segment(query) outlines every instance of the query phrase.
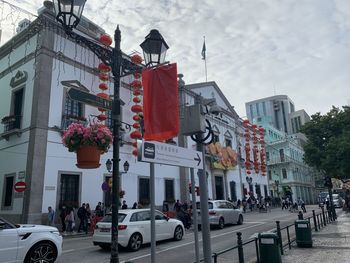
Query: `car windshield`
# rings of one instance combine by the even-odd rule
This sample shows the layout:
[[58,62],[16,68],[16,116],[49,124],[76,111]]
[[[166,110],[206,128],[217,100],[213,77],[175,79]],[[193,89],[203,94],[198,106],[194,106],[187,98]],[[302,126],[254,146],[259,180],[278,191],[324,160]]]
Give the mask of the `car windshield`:
[[[213,209],[213,203],[212,202],[208,202],[208,209]],[[196,204],[196,208],[199,209],[200,209],[200,202],[197,202]]]
[[21,226],[13,224],[6,220],[0,217],[0,223],[5,224],[5,227],[3,228],[17,228]]
[[[112,221],[112,214],[108,214],[99,222],[104,222],[111,223]],[[124,222],[123,221],[126,216],[126,214],[120,213],[118,215],[118,220],[119,224],[120,222]]]

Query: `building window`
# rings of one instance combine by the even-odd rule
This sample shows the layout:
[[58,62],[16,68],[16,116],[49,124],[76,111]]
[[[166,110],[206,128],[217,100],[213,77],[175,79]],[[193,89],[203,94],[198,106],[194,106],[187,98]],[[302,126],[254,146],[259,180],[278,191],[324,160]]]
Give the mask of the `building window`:
[[256,184],[255,187],[255,192],[258,198],[259,197],[261,196],[261,189],[259,184]]
[[266,152],[266,161],[269,161],[270,159],[269,152]]
[[232,149],[232,140],[231,140],[227,138],[225,138],[225,143],[226,147],[231,147]]
[[219,135],[218,134],[214,134],[213,139],[213,143],[219,142]]
[[251,118],[252,120],[254,117],[253,110],[253,106],[251,103],[249,106]]
[[268,192],[267,185],[264,185],[264,194],[266,198],[268,196]]
[[282,162],[286,161],[285,160],[284,149],[280,149],[279,151],[281,163]]
[[165,179],[165,201],[166,201],[170,203],[174,202],[175,201],[174,186],[174,180],[172,179]]
[[265,102],[262,102],[263,114],[265,117],[267,115],[266,110],[266,106]]
[[138,187],[139,191],[139,202],[143,205],[149,205],[150,203],[149,183],[149,178],[139,178],[139,183]]
[[259,103],[256,103],[256,108],[257,116],[260,116]]
[[287,179],[287,172],[285,168],[283,168],[282,171],[283,179]]
[[69,207],[78,207],[80,206],[79,197],[79,191],[80,187],[79,178],[79,174],[61,174],[60,191],[60,198],[59,205],[60,207],[64,206]]
[[232,201],[237,201],[237,197],[236,186],[236,182],[232,181],[230,181],[231,198]]
[[84,116],[83,105],[82,103],[71,99],[70,98],[66,91],[65,103],[63,121],[62,125],[64,129],[68,127],[71,123],[76,122],[85,122],[86,120]]
[[15,179],[14,175],[5,175],[4,179],[3,192],[3,201],[2,205],[4,209],[9,209],[12,207],[13,197],[14,177]]
[[272,177],[271,170],[268,170],[268,179],[271,180],[272,180]]

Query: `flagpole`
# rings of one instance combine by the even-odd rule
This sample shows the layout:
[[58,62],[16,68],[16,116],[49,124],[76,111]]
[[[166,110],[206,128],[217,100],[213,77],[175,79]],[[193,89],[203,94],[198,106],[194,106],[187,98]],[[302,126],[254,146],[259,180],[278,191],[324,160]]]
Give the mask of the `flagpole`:
[[205,38],[205,36],[203,36],[203,40],[204,38],[203,42],[202,55],[202,59],[204,60],[205,64],[205,73],[206,83],[207,81],[207,66],[206,53]]

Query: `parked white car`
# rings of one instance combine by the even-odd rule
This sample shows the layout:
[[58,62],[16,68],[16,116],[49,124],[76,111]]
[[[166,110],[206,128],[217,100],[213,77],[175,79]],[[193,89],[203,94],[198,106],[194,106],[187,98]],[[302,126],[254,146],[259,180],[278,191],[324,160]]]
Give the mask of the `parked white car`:
[[[132,251],[138,251],[142,244],[151,243],[150,218],[150,209],[126,209],[124,210],[119,210],[118,219],[118,244],[124,247],[128,247]],[[156,209],[155,213],[156,235],[156,241],[171,239],[178,241],[182,239],[184,234],[184,226],[180,220],[169,218]],[[112,215],[108,213],[103,219],[96,224],[93,236],[93,244],[99,246],[104,249],[109,249],[111,245],[111,235]]]
[[39,225],[33,225],[27,224],[21,225],[13,224],[0,217],[0,262],[4,263],[9,262],[13,263],[16,262],[26,262],[30,263],[43,262],[52,263],[62,254],[62,237],[57,228],[49,226]]
[[[230,202],[225,200],[210,200],[209,202],[208,200],[209,224],[218,227],[222,230],[226,224],[243,224],[243,215],[241,210],[236,208],[233,203]],[[196,202],[196,207],[198,212],[197,220],[199,228],[201,227],[200,202]]]

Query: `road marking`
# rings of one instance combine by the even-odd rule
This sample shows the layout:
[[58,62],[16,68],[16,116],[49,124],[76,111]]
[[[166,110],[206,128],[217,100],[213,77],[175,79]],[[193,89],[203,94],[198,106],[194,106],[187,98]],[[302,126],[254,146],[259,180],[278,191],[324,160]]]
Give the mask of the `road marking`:
[[[220,234],[210,236],[212,237],[210,238],[215,238],[230,234],[243,230],[258,226],[263,224],[265,224],[260,222],[260,223],[246,227],[244,227]],[[194,241],[190,241],[192,242],[189,242],[175,246],[173,246],[163,249],[156,251],[156,254],[158,254],[171,250],[186,246],[190,245],[194,243]],[[128,259],[127,261],[131,261],[141,259],[147,257],[148,257],[152,254],[148,253],[134,258]],[[202,240],[200,237],[199,242],[203,241]],[[122,263],[127,262],[125,261],[120,262]]]

